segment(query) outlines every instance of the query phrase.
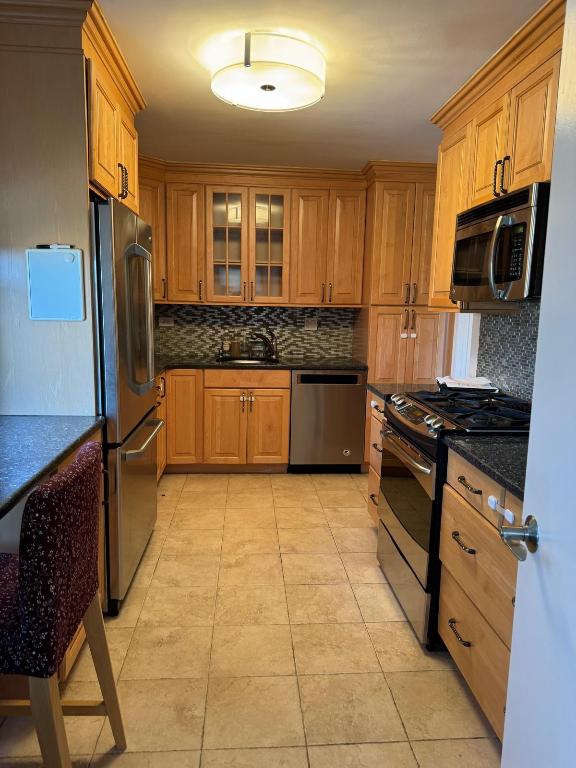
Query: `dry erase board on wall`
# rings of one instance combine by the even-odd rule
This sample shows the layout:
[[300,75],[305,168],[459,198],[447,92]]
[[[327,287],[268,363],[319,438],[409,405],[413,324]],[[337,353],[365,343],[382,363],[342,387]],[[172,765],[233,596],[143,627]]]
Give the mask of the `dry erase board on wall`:
[[85,317],[83,266],[82,250],[73,248],[38,248],[26,250],[27,262],[29,315],[32,320],[71,321],[83,321]]

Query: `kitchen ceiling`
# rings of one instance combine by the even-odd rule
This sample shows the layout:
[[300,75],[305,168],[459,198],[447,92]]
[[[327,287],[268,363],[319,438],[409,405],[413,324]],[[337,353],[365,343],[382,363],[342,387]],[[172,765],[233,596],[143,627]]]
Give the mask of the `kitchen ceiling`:
[[[434,161],[440,133],[429,121],[430,115],[543,4],[538,0],[365,0],[161,0],[99,0],[132,71],[149,105],[137,118],[141,153],[171,160],[244,164],[267,164],[359,169],[367,160]],[[281,28],[304,32],[320,44],[327,58],[326,94],[323,101],[305,110],[285,113],[265,113],[242,110],[218,100],[210,91],[210,74],[202,63],[203,45],[215,35],[229,31]]]

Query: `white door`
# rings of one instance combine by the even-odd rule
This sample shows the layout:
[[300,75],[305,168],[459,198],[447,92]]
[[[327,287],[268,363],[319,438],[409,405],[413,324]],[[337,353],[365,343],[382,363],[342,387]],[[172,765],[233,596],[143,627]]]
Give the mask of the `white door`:
[[538,518],[541,539],[538,551],[519,566],[516,606],[502,764],[503,768],[566,768],[576,765],[576,539],[574,532],[576,516],[576,239],[573,234],[576,217],[576,0],[568,0],[562,59],[547,241],[524,510]]

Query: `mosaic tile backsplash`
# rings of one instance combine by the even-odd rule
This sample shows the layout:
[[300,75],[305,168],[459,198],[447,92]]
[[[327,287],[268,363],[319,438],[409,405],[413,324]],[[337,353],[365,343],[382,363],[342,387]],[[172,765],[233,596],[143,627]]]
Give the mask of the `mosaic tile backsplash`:
[[[352,357],[353,326],[358,313],[355,309],[272,307],[214,306],[181,305],[156,305],[155,350],[157,356],[202,357],[213,358],[220,347],[221,341],[234,339],[269,326],[276,334],[280,356],[337,359]],[[319,328],[315,331],[304,329],[305,318],[317,318]],[[175,325],[167,327],[159,327],[159,317],[172,317]]]
[[492,315],[486,314],[481,316],[477,369],[477,375],[488,377],[496,386],[517,396],[532,399],[540,302],[523,302],[517,315]]

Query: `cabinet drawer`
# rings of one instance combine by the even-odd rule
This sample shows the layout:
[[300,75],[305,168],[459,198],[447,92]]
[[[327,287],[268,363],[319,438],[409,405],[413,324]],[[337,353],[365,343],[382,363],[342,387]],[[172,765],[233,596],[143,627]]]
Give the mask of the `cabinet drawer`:
[[383,417],[384,405],[384,400],[380,397],[374,394],[375,393],[368,392],[367,399],[367,403],[369,407],[369,410],[374,418],[382,422]]
[[369,461],[371,469],[373,469],[379,476],[381,472],[382,454],[382,438],[380,433],[382,429],[382,423],[372,415],[370,425]]
[[368,505],[368,510],[377,524],[378,518],[377,508],[380,483],[380,475],[371,467],[369,468],[368,485],[368,492],[369,496]]
[[[502,504],[503,490],[500,485],[453,451],[449,450],[447,477],[447,482],[456,490],[459,495],[465,499],[487,519],[493,525],[498,526],[501,517],[488,506],[488,498],[493,494]],[[520,524],[520,520],[516,520],[514,524]]]
[[[517,560],[500,539],[498,531],[451,488],[445,484],[443,496],[440,548],[440,558],[443,564],[447,568],[507,646],[510,647],[514,609],[512,601],[515,594],[517,571]],[[464,546],[473,549],[474,553],[463,550]]]
[[290,388],[291,374],[289,370],[244,370],[228,369],[220,370],[206,369],[204,373],[204,381],[206,387],[224,388]]
[[[447,570],[442,567],[439,612],[439,632],[453,658],[499,738],[502,740],[510,654],[507,648]],[[451,626],[456,630],[462,639],[471,645],[465,646],[459,641]]]

